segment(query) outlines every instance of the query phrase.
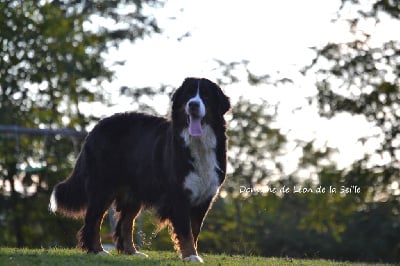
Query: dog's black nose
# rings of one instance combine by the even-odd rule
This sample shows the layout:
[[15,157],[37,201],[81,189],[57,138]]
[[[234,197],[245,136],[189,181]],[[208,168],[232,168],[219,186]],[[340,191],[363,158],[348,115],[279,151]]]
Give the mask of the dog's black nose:
[[196,101],[192,101],[187,105],[189,105],[189,109],[191,110],[195,110],[199,109],[200,105],[200,103]]

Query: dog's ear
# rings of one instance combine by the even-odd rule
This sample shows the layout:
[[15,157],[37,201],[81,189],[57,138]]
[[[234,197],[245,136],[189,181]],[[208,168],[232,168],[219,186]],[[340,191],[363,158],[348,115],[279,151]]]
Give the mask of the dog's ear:
[[185,87],[191,86],[190,85],[190,83],[194,80],[191,78],[186,78],[178,89],[176,89],[172,96],[172,102],[176,102],[182,95]]
[[226,96],[218,85],[216,85],[217,87],[217,94],[219,106],[218,107],[221,115],[225,114],[228,110],[229,111],[231,107],[230,103],[230,99]]
[[176,89],[174,93],[172,95],[172,99],[171,97],[172,102],[175,102],[179,96],[181,90],[181,86],[180,88]]

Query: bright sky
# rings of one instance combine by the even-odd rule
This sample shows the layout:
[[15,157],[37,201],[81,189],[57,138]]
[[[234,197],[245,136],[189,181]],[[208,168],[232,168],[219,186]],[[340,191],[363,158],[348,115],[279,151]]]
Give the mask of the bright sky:
[[[215,65],[214,58],[228,62],[245,59],[250,61],[253,70],[262,74],[280,71],[284,72],[295,71],[312,57],[308,47],[325,44],[335,29],[330,21],[339,6],[339,1],[325,1],[311,0],[271,1],[251,0],[247,1],[211,0],[168,0],[164,8],[155,10],[155,15],[164,31],[162,35],[154,35],[146,40],[137,42],[134,46],[128,43],[123,44],[119,52],[112,54],[112,58],[124,59],[128,62],[118,74],[118,78],[123,82],[131,83],[133,78],[136,84],[149,85],[149,80],[154,83],[161,82],[173,84],[180,84],[183,76],[196,75],[206,75],[212,79]],[[179,42],[178,38],[190,31],[190,36]],[[125,50],[130,50],[128,55]]]
[[[357,140],[361,135],[377,133],[360,117],[353,118],[344,114],[332,122],[318,117],[316,106],[308,106],[306,97],[315,95],[316,91],[314,84],[315,80],[313,76],[304,77],[299,74],[299,69],[311,62],[313,54],[308,47],[324,45],[331,40],[344,40],[350,37],[344,24],[332,22],[340,5],[340,1],[302,0],[271,1],[253,0],[244,1],[220,0],[168,0],[163,8],[148,11],[154,14],[164,32],[139,41],[132,45],[127,42],[122,43],[119,50],[113,50],[110,54],[110,60],[126,60],[126,65],[116,67],[116,80],[110,86],[114,93],[120,85],[151,86],[166,84],[178,87],[186,76],[201,76],[214,80],[222,73],[216,67],[215,59],[227,62],[248,60],[251,71],[259,75],[268,74],[272,76],[291,77],[295,83],[279,87],[267,86],[251,87],[245,82],[223,88],[234,101],[241,95],[253,99],[264,98],[273,103],[280,103],[278,122],[284,133],[290,132],[290,137],[308,140],[315,139],[321,145],[327,143],[331,146],[339,148],[338,164],[342,167],[362,155],[363,147]],[[118,98],[112,111],[127,111],[131,103],[128,99]],[[169,107],[168,99],[162,98],[157,103],[160,107],[159,111],[164,114]],[[363,149],[371,150],[375,147],[373,143]],[[189,36],[179,41],[178,39],[189,32]],[[244,72],[237,75],[244,77]]]

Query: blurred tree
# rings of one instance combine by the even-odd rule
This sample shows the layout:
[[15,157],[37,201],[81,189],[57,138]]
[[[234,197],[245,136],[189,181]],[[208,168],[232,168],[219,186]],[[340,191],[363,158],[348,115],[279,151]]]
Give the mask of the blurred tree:
[[252,103],[242,98],[235,105],[231,113],[232,117],[230,121],[228,130],[229,144],[228,159],[233,178],[229,178],[224,187],[230,193],[234,193],[234,198],[239,191],[240,184],[249,187],[259,185],[265,185],[269,182],[282,176],[282,166],[279,161],[279,157],[284,155],[285,152],[284,147],[286,140],[285,136],[281,134],[279,129],[272,126],[276,116],[276,106],[269,105],[266,101],[260,99],[260,103]]
[[[90,0],[83,1],[71,0],[12,0],[0,1],[0,125],[15,125],[32,128],[43,128],[47,129],[68,127],[83,131],[94,118],[82,115],[80,103],[84,102],[105,101],[102,89],[103,81],[110,80],[114,74],[104,64],[103,54],[122,40],[133,41],[146,35],[160,31],[154,18],[150,15],[146,15],[143,10],[146,5],[159,5],[157,0],[106,1]],[[41,222],[49,216],[47,210],[48,194],[55,183],[66,177],[72,165],[73,152],[79,150],[80,138],[66,138],[59,135],[35,136],[23,136],[16,133],[0,134],[0,227],[2,232],[0,239],[1,244],[16,246],[38,246],[64,235],[73,235],[76,228],[67,225],[75,222],[65,220],[64,227],[50,225]],[[53,222],[64,221],[60,218],[54,218]],[[57,231],[57,228],[64,228],[65,232]],[[73,242],[66,239],[67,244]]]
[[248,240],[252,232],[256,232],[260,225],[253,224],[250,226],[245,226],[248,215],[246,212],[253,211],[245,207],[246,203],[246,195],[249,193],[243,193],[243,187],[253,189],[262,189],[273,184],[276,180],[282,176],[282,166],[280,163],[279,157],[283,155],[286,142],[285,136],[281,134],[279,129],[274,127],[273,123],[276,116],[276,107],[269,104],[264,99],[257,103],[253,103],[247,100],[241,99],[234,105],[232,112],[232,117],[228,126],[229,148],[228,155],[229,167],[229,176],[226,181],[223,188],[222,197],[226,198],[226,211],[231,215],[229,223],[226,224],[226,228],[219,228],[221,231],[234,229],[236,233],[235,238],[232,243],[236,244],[235,252],[241,251],[252,252],[255,248],[254,243]]
[[[319,74],[317,85],[318,93],[317,97],[320,113],[329,118],[341,112],[347,112],[353,115],[360,115],[377,128],[379,133],[374,135],[370,134],[359,140],[364,144],[368,142],[379,141],[380,145],[374,154],[369,154],[354,165],[354,169],[361,168],[369,171],[369,175],[362,175],[367,180],[360,180],[354,175],[346,175],[347,178],[354,178],[343,182],[362,182],[368,185],[373,195],[369,195],[368,200],[377,199],[385,200],[391,197],[399,199],[400,194],[397,188],[400,174],[400,69],[400,43],[397,36],[385,36],[386,40],[377,40],[374,35],[374,28],[390,18],[395,25],[399,25],[400,13],[400,5],[398,1],[383,1],[377,0],[368,2],[356,0],[342,0],[342,5],[337,20],[344,20],[348,22],[349,30],[354,38],[346,42],[336,43],[330,43],[321,48],[314,48],[317,55],[311,66],[305,68],[305,73],[311,69]],[[344,12],[350,8],[357,10],[359,12]]]
[[[397,27],[400,21],[400,5],[398,1],[373,1],[343,0],[337,19],[347,21],[352,38],[344,42],[331,42],[321,48],[313,48],[317,54],[311,65],[305,68],[303,73],[317,72],[317,99],[320,115],[330,118],[344,112],[364,117],[375,129],[375,133],[365,132],[366,136],[358,140],[364,144],[379,142],[379,148],[354,163],[348,169],[340,170],[330,166],[320,167],[317,171],[320,183],[348,186],[355,185],[360,187],[360,193],[328,197],[328,201],[321,199],[309,201],[310,216],[304,220],[311,229],[325,228],[329,231],[333,230],[336,241],[345,245],[332,249],[332,253],[339,257],[350,259],[378,260],[383,259],[395,261],[399,259],[400,241],[398,237],[400,212],[400,193],[399,189],[400,175],[400,70],[399,66],[400,56],[400,43],[396,35],[385,35],[385,39],[377,39],[373,32],[383,23],[390,21]],[[308,157],[315,158],[316,152],[309,148]]]

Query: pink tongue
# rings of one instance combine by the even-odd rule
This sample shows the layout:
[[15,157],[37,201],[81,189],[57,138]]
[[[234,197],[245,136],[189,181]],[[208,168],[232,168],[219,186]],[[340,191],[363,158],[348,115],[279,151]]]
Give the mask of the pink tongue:
[[192,136],[201,136],[203,132],[202,131],[201,123],[201,119],[200,119],[189,117],[189,134]]

